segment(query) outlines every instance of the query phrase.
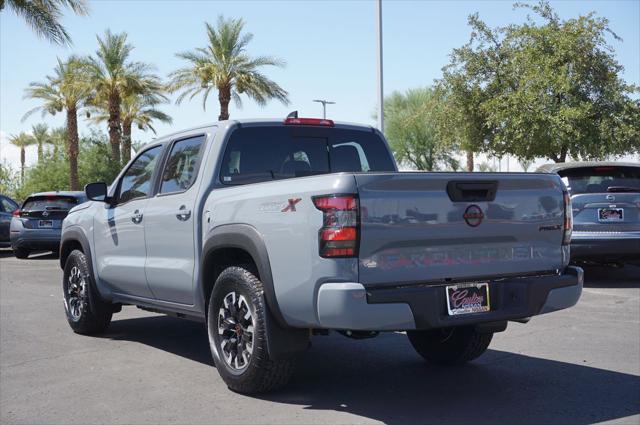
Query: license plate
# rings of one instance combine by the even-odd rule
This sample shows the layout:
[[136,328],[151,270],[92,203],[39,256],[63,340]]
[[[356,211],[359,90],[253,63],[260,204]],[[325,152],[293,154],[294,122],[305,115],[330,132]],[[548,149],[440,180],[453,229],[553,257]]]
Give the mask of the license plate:
[[53,222],[50,220],[40,220],[39,223],[39,227],[42,228],[52,228],[53,226]]
[[598,210],[598,217],[599,221],[623,221],[623,208],[602,208]]
[[477,283],[471,283],[459,284],[446,287],[447,305],[449,315],[457,315],[484,312],[490,311],[489,286],[487,282],[479,282]]

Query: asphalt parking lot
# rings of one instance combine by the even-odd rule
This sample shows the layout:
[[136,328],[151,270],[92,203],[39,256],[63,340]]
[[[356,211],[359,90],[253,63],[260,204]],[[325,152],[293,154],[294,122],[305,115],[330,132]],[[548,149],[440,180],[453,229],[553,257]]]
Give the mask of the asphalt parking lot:
[[579,304],[572,309],[535,318],[528,324],[510,324],[507,331],[495,336],[490,350],[474,363],[456,369],[428,366],[411,348],[404,334],[390,333],[371,340],[355,341],[336,335],[314,338],[312,349],[301,359],[294,379],[284,391],[257,397],[242,396],[229,391],[217,374],[210,358],[206,334],[202,324],[147,313],[130,306],[115,316],[109,332],[100,338],[74,335],[65,321],[60,284],[61,274],[55,258],[46,254],[19,261],[8,251],[0,251],[0,423],[81,423],[306,423],[564,423],[581,424],[601,422],[640,424],[640,268],[608,269],[587,269],[587,284]]

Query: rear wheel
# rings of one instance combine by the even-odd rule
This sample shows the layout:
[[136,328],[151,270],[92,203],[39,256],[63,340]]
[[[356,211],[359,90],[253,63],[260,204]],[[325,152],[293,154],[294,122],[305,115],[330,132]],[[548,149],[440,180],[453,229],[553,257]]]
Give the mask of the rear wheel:
[[473,326],[458,327],[419,331],[407,331],[408,338],[416,351],[429,362],[441,365],[455,365],[462,364],[475,359],[484,353],[488,348],[494,333],[478,333]]
[[16,258],[21,259],[26,259],[28,258],[30,254],[30,250],[26,248],[15,248],[13,251]]
[[282,387],[289,381],[294,369],[294,359],[275,361],[269,357],[266,336],[266,305],[264,300],[262,284],[254,274],[241,267],[229,267],[222,272],[216,281],[210,297],[207,319],[208,334],[213,357],[219,373],[229,388],[242,393],[253,393],[269,391]]
[[104,332],[108,327],[112,318],[113,306],[101,298],[96,288],[84,253],[75,249],[69,256],[65,264],[63,279],[64,305],[68,322],[73,331],[80,334],[95,334]]

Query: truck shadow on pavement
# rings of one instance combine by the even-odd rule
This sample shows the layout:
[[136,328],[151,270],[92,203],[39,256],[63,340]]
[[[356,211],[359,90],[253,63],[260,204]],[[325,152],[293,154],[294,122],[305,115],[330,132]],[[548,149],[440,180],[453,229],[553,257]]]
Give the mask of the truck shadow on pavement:
[[584,271],[585,281],[584,287],[599,288],[640,288],[640,266],[628,264],[620,268],[616,267],[593,265],[581,265]]
[[[280,391],[253,397],[278,403],[300,405],[305,409],[339,411],[387,423],[561,423],[584,424],[624,418],[640,413],[640,378],[629,374],[595,368],[584,363],[574,364],[495,350],[490,350],[473,363],[455,368],[430,366],[414,352],[405,335],[398,333],[385,333],[374,339],[354,341],[336,334],[326,337],[314,337],[312,347],[300,360],[295,374],[289,386]],[[107,338],[135,341],[205,364],[212,365],[204,325],[165,317],[149,317],[114,321]]]

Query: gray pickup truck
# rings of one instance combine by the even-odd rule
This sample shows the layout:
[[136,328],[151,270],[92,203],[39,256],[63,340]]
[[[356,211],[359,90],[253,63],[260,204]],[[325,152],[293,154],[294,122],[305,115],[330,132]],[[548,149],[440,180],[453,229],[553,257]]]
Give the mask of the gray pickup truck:
[[60,252],[66,315],[72,330],[83,335],[106,331],[113,314],[126,305],[205,322],[216,368],[229,388],[246,394],[283,387],[292,374],[295,359],[310,346],[310,337],[334,330],[354,339],[373,337],[381,331],[404,331],[419,354],[434,364],[461,364],[484,353],[495,332],[505,331],[508,321],[525,322],[532,316],[573,306],[582,294],[583,270],[568,266],[571,225],[571,203],[560,177],[552,174],[399,172],[382,134],[372,127],[293,117],[285,120],[227,121],[176,133],[150,143],[127,165],[109,188],[105,183],[90,183],[84,190],[91,201],[73,208],[64,221]]

